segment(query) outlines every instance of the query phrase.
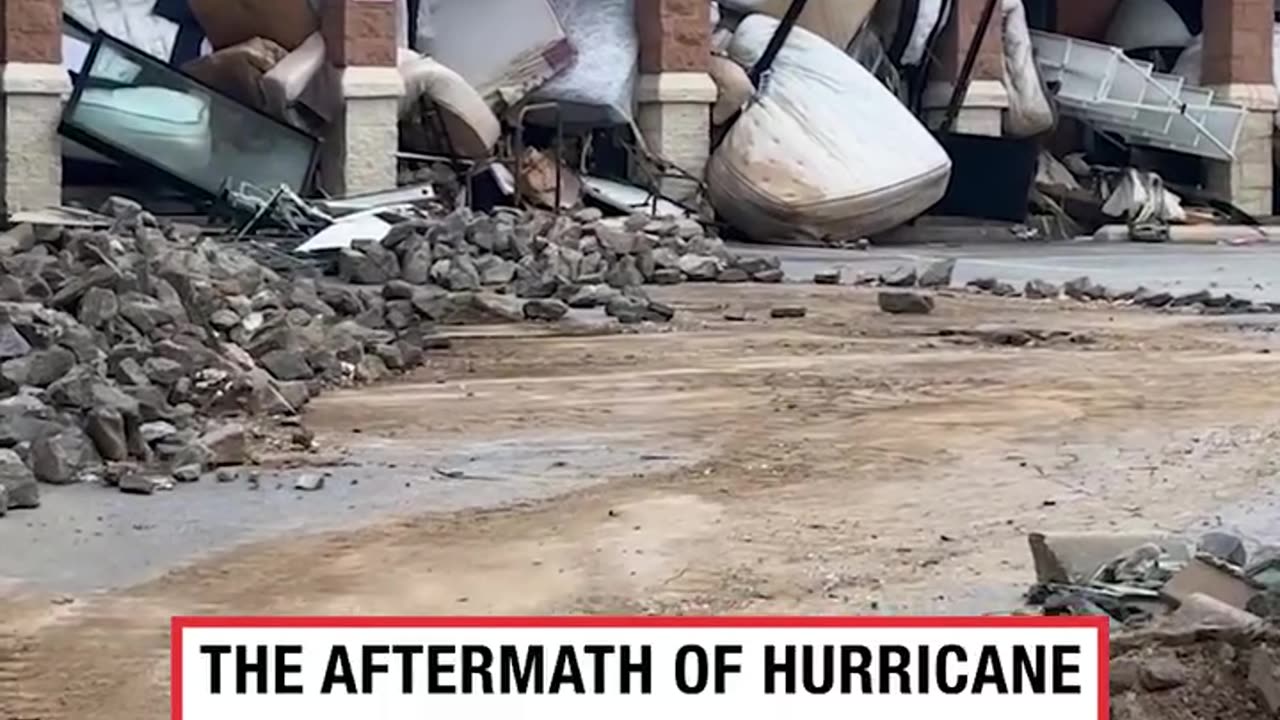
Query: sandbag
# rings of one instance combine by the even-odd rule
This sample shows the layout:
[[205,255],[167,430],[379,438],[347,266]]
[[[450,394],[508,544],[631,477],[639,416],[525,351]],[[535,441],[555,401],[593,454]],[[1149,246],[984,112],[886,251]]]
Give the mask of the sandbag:
[[[817,34],[843,50],[847,48],[868,18],[876,4],[876,0],[810,0],[797,21],[798,26]],[[746,12],[767,14],[780,19],[792,4],[792,0],[724,0],[724,5]]]
[[632,117],[634,91],[638,70],[639,45],[635,22],[634,0],[551,0],[552,7],[564,27],[566,36],[577,52],[576,60],[566,71],[555,77],[533,94],[534,101],[553,101],[559,103],[562,118],[566,123],[578,125],[628,124]]
[[[707,175],[710,199],[721,216],[756,241],[816,242],[853,240],[896,226],[926,211],[945,195],[951,166],[949,157],[933,136],[873,75],[841,50],[814,34],[797,27],[778,55],[769,78],[709,160]],[[733,60],[746,67],[756,63],[780,23],[765,15],[751,15],[740,24],[728,51]]]
[[1002,0],[1004,52],[1004,81],[1009,98],[1009,107],[1003,118],[1004,133],[1008,136],[1018,138],[1027,138],[1047,132],[1053,128],[1056,121],[1054,111],[1043,83],[1036,63],[1025,11],[1023,0]]
[[[500,123],[483,99],[460,75],[432,59],[402,50],[398,68],[405,82],[406,91],[400,102],[400,114],[403,121],[402,143],[412,151],[429,153],[450,150],[462,157],[476,159],[487,158],[502,133]],[[438,111],[448,137],[447,147],[440,147],[439,127],[418,112],[423,98]]]

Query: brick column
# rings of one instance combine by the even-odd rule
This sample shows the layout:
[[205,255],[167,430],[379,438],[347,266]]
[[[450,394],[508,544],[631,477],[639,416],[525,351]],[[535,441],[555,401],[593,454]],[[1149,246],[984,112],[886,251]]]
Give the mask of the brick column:
[[336,113],[325,146],[323,182],[331,194],[344,195],[393,189],[397,186],[398,114],[399,99],[405,92],[403,80],[397,69],[396,22],[396,3],[392,0],[324,0],[321,25],[330,62],[338,74],[338,83],[343,99]]
[[[1003,113],[1010,105],[1004,82],[1002,15],[998,4],[987,31],[983,37],[968,89],[954,128],[957,132],[998,137],[1002,135]],[[987,0],[955,0],[950,18],[937,43],[938,62],[934,63],[932,76],[924,98],[928,122],[935,127],[941,125],[967,54],[972,43]]]
[[61,0],[0,0],[0,143],[4,144],[0,158],[0,203],[4,214],[60,204],[62,195],[61,142],[57,130],[64,102],[70,91],[69,77],[61,64]]
[[[711,30],[709,4],[706,0],[636,0],[636,22],[640,45],[640,76],[637,89],[638,125],[650,149],[695,177],[702,178],[710,150],[710,110],[717,98],[717,89],[709,75]],[[677,199],[688,199],[697,188],[688,181],[669,180],[664,182],[663,192]]]
[[1277,94],[1272,69],[1274,0],[1214,0],[1204,11],[1204,47],[1202,83],[1216,91],[1220,99],[1245,106],[1249,111],[1237,146],[1235,162],[1209,162],[1207,169],[1208,186],[1254,216],[1272,214],[1273,162],[1272,153]]

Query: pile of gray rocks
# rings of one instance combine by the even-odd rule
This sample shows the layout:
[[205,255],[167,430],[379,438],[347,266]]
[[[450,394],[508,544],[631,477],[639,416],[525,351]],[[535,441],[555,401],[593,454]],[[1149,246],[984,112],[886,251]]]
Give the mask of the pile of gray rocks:
[[413,218],[397,224],[385,238],[338,251],[327,274],[316,268],[281,274],[254,259],[233,241],[203,236],[197,228],[159,221],[132,201],[114,199],[103,209],[115,222],[109,230],[21,226],[0,237],[0,514],[39,505],[39,485],[96,482],[145,495],[198,479],[211,470],[252,463],[249,435],[259,418],[294,415],[325,387],[374,381],[421,365],[426,354],[449,346],[434,330],[438,325],[559,319],[573,308],[601,308],[623,323],[671,321],[675,309],[647,297],[645,283],[781,281],[776,261],[738,260],[695,222],[641,218],[606,219],[594,210],[558,217],[535,211],[474,215],[464,210],[439,218]]

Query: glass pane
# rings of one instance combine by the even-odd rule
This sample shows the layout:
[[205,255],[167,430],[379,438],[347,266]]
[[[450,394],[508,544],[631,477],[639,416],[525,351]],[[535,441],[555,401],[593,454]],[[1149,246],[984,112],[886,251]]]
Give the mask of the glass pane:
[[96,149],[121,161],[142,161],[215,196],[228,181],[233,188],[245,182],[267,190],[283,184],[297,191],[305,190],[318,142],[308,135],[212,91],[170,67],[107,36],[98,35],[98,51],[78,81],[79,92],[65,115],[64,123],[95,141]]

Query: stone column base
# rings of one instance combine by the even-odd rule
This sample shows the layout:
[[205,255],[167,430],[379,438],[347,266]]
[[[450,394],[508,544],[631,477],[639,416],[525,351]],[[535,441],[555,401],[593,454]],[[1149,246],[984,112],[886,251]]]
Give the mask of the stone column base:
[[395,67],[348,67],[337,71],[342,100],[335,111],[330,133],[324,145],[322,184],[331,195],[340,196],[388,190],[397,187],[397,167],[399,103],[405,89],[402,77]]
[[1276,131],[1275,116],[1278,105],[1276,87],[1266,84],[1232,84],[1212,88],[1220,100],[1244,106],[1248,111],[1235,152],[1236,159],[1232,162],[1206,161],[1206,183],[1209,189],[1221,195],[1246,212],[1256,216],[1272,215],[1273,209],[1273,137]]
[[64,103],[72,87],[66,71],[61,65],[41,63],[8,63],[0,66],[0,139],[3,143],[3,152],[0,157],[0,210],[5,214],[62,204],[62,143],[58,130]]
[[[719,92],[709,75],[702,72],[665,72],[658,74],[647,74],[640,77],[637,89],[637,124],[650,150],[694,177],[702,179],[710,153],[711,109]],[[680,201],[692,199],[698,189],[696,183],[681,179],[667,179],[662,182],[661,190],[666,195]]]
[[[1003,115],[1009,106],[1009,97],[1003,82],[998,80],[976,80],[971,83],[964,99],[953,130],[958,133],[995,137],[1003,136]],[[943,123],[954,88],[952,83],[934,81],[926,89],[923,102],[926,113],[926,122],[931,129],[937,130]]]

